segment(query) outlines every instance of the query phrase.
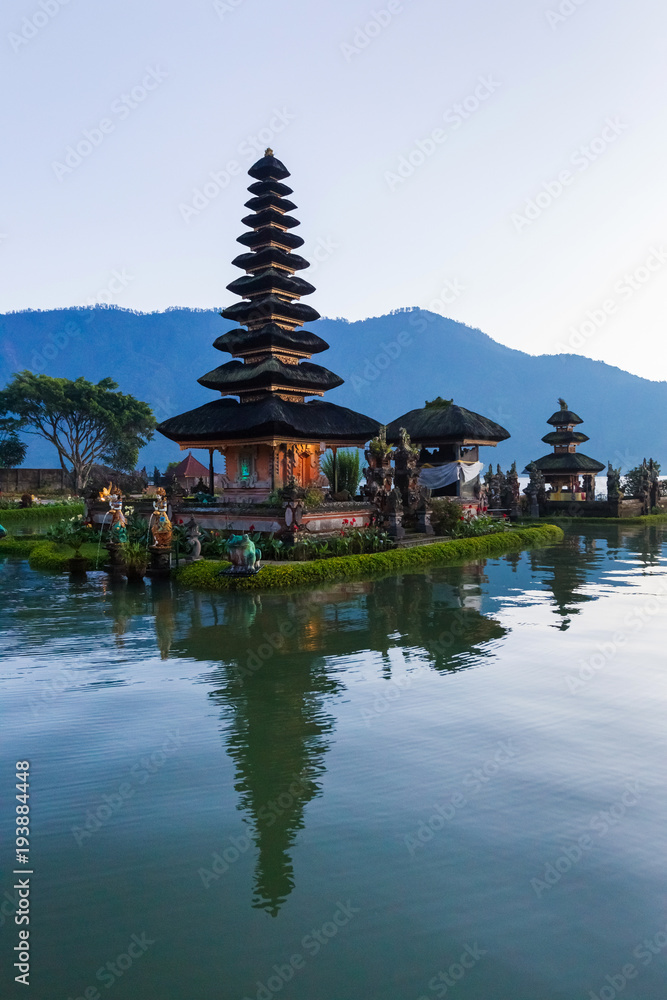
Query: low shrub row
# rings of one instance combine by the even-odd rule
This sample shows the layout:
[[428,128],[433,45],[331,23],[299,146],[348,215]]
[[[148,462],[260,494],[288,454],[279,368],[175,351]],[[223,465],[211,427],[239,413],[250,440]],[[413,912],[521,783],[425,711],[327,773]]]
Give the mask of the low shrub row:
[[497,555],[530,547],[554,544],[562,540],[564,531],[557,526],[546,524],[535,527],[472,538],[461,539],[363,555],[353,555],[281,565],[267,565],[255,576],[236,579],[220,575],[220,571],[230,566],[228,562],[204,560],[181,567],[176,573],[176,580],[184,586],[208,590],[251,590],[286,589],[367,576],[373,576]]
[[63,503],[33,506],[24,508],[18,507],[7,508],[0,510],[0,523],[6,525],[15,523],[19,521],[45,521],[51,519],[61,518],[65,516],[70,517],[77,514],[83,514],[85,505],[81,502],[74,503]]

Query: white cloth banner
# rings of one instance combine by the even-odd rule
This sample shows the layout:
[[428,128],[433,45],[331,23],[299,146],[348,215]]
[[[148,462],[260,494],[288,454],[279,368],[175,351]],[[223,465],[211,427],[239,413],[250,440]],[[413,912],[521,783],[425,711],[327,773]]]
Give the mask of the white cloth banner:
[[419,477],[419,484],[430,489],[440,489],[452,484],[462,477],[464,482],[469,482],[479,476],[485,464],[479,462],[466,464],[459,461],[436,466],[422,468]]

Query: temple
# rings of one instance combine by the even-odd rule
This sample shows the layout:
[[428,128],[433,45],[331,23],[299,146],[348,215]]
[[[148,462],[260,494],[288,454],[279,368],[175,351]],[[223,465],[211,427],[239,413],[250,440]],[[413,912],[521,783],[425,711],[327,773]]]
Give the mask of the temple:
[[485,417],[438,397],[421,408],[412,410],[387,425],[386,434],[388,443],[399,443],[401,427],[406,430],[413,442],[421,446],[418,463],[420,470],[419,484],[432,490],[434,496],[453,496],[472,499],[479,495],[481,486],[479,477],[484,465],[479,459],[479,446],[494,446],[511,436],[505,428]]
[[297,207],[288,198],[293,190],[283,183],[290,173],[270,149],[247,171],[254,181],[248,189],[252,197],[245,204],[252,212],[241,221],[250,229],[237,239],[248,250],[235,258],[232,263],[246,273],[226,286],[244,299],[222,311],[221,316],[241,326],[219,336],[212,346],[234,358],[207,373],[197,381],[222,397],[162,422],[157,429],[184,449],[201,448],[209,451],[210,469],[216,449],[225,457],[225,500],[260,502],[272,492],[292,481],[304,487],[321,483],[320,457],[327,448],[360,447],[377,433],[379,423],[366,416],[324,400],[305,397],[320,397],[343,382],[340,377],[309,359],[329,348],[327,342],[301,326],[319,319],[319,313],[300,299],[314,291],[314,286],[294,273],[310,266],[305,259],[293,252],[305,242],[292,231],[300,223],[288,213]]
[[[605,470],[605,465],[577,451],[577,446],[589,440],[585,434],[574,430],[575,426],[583,423],[582,419],[575,413],[569,410],[565,400],[559,399],[560,409],[550,416],[546,422],[556,429],[543,436],[542,441],[554,447],[554,452],[543,457],[534,462],[537,469],[543,474],[545,481],[550,487],[549,500],[554,501],[572,500],[581,501],[595,499],[595,475]],[[579,480],[583,476],[583,485]]]

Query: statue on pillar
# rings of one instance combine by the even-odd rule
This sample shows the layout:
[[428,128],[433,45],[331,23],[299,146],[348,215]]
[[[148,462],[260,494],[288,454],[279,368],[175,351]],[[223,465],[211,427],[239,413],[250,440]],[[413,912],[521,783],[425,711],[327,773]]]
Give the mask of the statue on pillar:
[[503,506],[509,509],[511,519],[517,519],[520,515],[520,508],[521,504],[520,497],[520,484],[515,460],[505,478],[505,482],[503,502]]
[[417,464],[421,448],[412,444],[410,436],[404,428],[399,428],[399,446],[394,450],[395,474],[395,487],[400,491],[403,507],[409,510],[415,507],[419,499],[418,486],[419,472]]

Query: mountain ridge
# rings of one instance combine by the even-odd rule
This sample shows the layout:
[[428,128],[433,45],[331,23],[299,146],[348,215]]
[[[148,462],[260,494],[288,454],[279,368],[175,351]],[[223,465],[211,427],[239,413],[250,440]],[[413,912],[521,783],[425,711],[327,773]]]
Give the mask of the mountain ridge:
[[[546,419],[557,407],[557,398],[562,395],[584,420],[587,452],[602,461],[629,468],[650,454],[667,467],[667,433],[655,415],[667,410],[667,382],[650,380],[577,354],[530,354],[501,344],[479,329],[418,308],[407,307],[378,317],[349,321],[342,318],[322,318],[310,326],[331,345],[321,361],[346,380],[344,385],[327,393],[326,399],[369,415],[386,423],[440,395],[499,422],[513,436],[495,449],[482,448],[481,460],[506,466],[516,459],[519,468],[550,450],[540,439],[547,430]],[[94,381],[110,375],[123,390],[149,402],[160,420],[212,400],[213,394],[197,384],[197,378],[222,361],[211,346],[214,339],[231,325],[220,318],[218,309],[172,307],[147,313],[111,304],[42,310],[23,310],[0,314],[0,377],[3,385],[15,371],[26,369],[69,378],[81,375]],[[162,467],[182,456],[175,445],[158,435],[140,454],[139,465]],[[30,447],[24,466],[57,466],[54,448],[27,434]]]

